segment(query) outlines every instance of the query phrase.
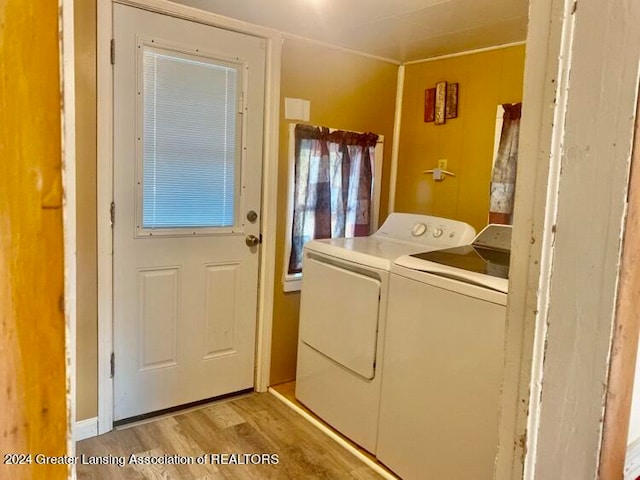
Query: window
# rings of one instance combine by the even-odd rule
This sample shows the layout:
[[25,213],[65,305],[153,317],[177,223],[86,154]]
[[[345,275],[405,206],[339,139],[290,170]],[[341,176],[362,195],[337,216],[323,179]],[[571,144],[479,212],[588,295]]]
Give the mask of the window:
[[196,56],[141,43],[141,119],[141,172],[138,179],[141,199],[139,207],[137,235],[210,233],[216,230],[234,228],[237,216],[238,177],[240,157],[241,119],[238,110],[242,82],[241,65],[202,56]]
[[315,238],[327,238],[365,236],[376,230],[379,205],[379,189],[382,161],[375,161],[382,158],[382,138],[375,134],[351,132],[307,125],[293,124],[290,127],[288,212],[285,245],[284,274],[283,282],[285,291],[299,290],[302,271],[302,246],[308,241]]

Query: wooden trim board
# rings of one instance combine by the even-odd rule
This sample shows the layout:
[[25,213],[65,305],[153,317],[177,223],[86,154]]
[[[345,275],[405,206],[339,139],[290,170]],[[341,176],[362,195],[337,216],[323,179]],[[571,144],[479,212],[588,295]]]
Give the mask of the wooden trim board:
[[75,443],[76,442],[89,438],[94,437],[98,435],[98,418],[96,417],[95,417],[75,422],[73,439]]
[[[4,76],[0,88],[0,213],[0,317],[2,324],[0,338],[0,387],[3,397],[0,419],[3,431],[2,453],[44,453],[48,456],[67,455],[69,425],[68,409],[64,273],[62,157],[61,38],[60,6],[57,1],[33,0],[27,8],[22,0],[4,0],[0,9],[2,18],[0,68]],[[30,465],[10,465],[0,462],[0,478],[66,479],[70,468],[66,465],[37,465],[32,461]]]
[[[76,193],[76,140],[75,51],[74,0],[60,0],[61,8],[58,19],[61,24],[60,61],[61,89],[63,98],[62,105],[62,150],[63,216],[65,303],[65,356],[67,360],[66,378],[67,382],[67,454],[72,457],[75,453],[75,444],[72,427],[76,417],[76,328],[78,288],[77,281],[77,241],[76,214],[77,210]],[[75,465],[71,465],[71,476],[75,475]]]
[[[617,479],[624,468],[628,434],[638,342],[640,331],[640,311],[637,306],[640,296],[640,221],[640,124],[636,121],[635,137],[628,194],[628,207],[622,251],[621,266],[614,332],[612,344],[608,387],[606,401],[599,475],[600,480]],[[640,103],[636,112],[640,113]]]
[[[503,387],[497,479],[598,478],[603,421],[618,289],[619,267],[636,110],[640,32],[635,26],[640,18],[640,3],[620,4],[612,0],[595,3],[543,0],[531,3],[526,56],[522,127],[521,131],[519,179],[515,213],[506,342],[506,379]],[[608,36],[593,37],[594,31],[608,31]],[[597,72],[616,72],[604,77]]]

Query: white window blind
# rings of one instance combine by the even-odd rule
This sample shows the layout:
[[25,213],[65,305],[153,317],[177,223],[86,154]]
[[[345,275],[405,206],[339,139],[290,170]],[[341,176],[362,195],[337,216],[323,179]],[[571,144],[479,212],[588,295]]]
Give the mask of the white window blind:
[[142,228],[147,229],[170,228],[229,227],[234,225],[239,167],[239,131],[238,96],[241,75],[239,66],[144,46],[143,58],[143,149]]

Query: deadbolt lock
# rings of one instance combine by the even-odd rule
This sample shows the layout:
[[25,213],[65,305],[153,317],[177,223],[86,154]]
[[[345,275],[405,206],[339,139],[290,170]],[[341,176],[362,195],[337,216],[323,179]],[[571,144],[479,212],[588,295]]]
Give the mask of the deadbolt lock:
[[256,212],[252,210],[247,213],[246,217],[249,222],[253,223],[257,220],[258,216]]

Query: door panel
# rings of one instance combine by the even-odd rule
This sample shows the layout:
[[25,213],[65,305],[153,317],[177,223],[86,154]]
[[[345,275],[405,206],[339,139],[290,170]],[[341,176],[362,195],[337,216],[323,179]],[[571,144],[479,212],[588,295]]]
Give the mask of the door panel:
[[140,339],[140,369],[145,370],[161,368],[177,365],[176,346],[176,341],[179,295],[179,268],[163,268],[162,269],[144,270],[138,272],[139,297],[138,302],[139,307],[138,328]]
[[210,265],[206,267],[206,344],[204,355],[206,359],[235,352],[234,345],[234,328],[233,320],[235,316],[237,284],[238,280],[238,263],[229,265]]
[[114,331],[115,375],[114,419],[118,420],[253,387],[259,247],[246,247],[245,236],[258,235],[260,222],[250,223],[243,220],[250,209],[260,213],[265,53],[262,39],[121,5],[114,5],[115,62],[114,67]]

